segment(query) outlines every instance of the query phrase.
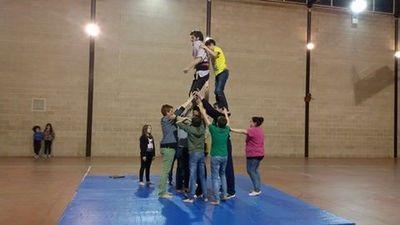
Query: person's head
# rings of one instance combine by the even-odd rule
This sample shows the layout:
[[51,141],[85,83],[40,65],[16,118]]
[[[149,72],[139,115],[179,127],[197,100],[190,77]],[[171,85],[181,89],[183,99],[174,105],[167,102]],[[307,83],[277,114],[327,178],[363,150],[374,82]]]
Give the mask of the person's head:
[[142,128],[142,136],[151,136],[152,128],[150,124],[145,124]]
[[202,119],[200,117],[196,116],[192,117],[192,122],[191,120],[192,126],[196,127],[200,127],[202,123]]
[[261,126],[264,120],[264,118],[262,117],[252,117],[252,119],[250,123],[250,127],[257,127]]
[[162,105],[161,109],[161,113],[163,116],[167,116],[168,117],[172,116],[173,112],[173,106],[166,104],[164,105]]
[[193,113],[193,117],[198,116],[196,117],[201,117],[201,115],[200,108],[198,106],[194,106],[193,108],[193,112],[191,113]]
[[40,132],[41,130],[40,126],[37,125],[32,128],[33,132]]
[[52,132],[53,131],[52,124],[51,123],[47,123],[45,127],[45,130],[48,130]]
[[197,30],[195,30],[190,33],[190,38],[191,42],[198,41],[196,40],[203,41],[204,39],[204,37],[202,32]]
[[227,120],[225,116],[219,116],[217,119],[217,126],[220,128],[225,128],[227,124]]
[[205,45],[212,50],[214,50],[214,48],[216,45],[216,43],[214,39],[210,38],[207,40],[206,39]]

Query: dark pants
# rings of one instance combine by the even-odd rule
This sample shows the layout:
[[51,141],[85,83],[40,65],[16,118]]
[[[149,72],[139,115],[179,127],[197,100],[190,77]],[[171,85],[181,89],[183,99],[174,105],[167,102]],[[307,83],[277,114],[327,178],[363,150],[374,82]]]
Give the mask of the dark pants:
[[143,178],[144,170],[146,173],[146,181],[149,182],[150,182],[150,170],[152,162],[153,156],[153,154],[151,153],[146,153],[146,158],[145,162],[141,156],[141,165],[139,173],[139,176],[140,182],[143,182]]
[[37,155],[39,155],[41,148],[41,140],[34,140],[33,145],[34,149],[34,153]]
[[170,170],[168,174],[168,180],[169,184],[172,184],[173,178],[173,170],[175,162],[177,158],[176,157],[176,152],[173,160],[172,163]]
[[169,173],[169,180],[170,184],[172,182],[173,174],[173,168],[175,160],[177,161],[176,176],[175,174],[176,188],[177,190],[181,190],[184,188],[189,188],[189,175],[190,177],[189,168],[189,155],[188,148],[186,148],[178,147],[176,151],[174,160],[171,169]]
[[178,164],[176,174],[176,189],[181,190],[184,188],[189,188],[189,181],[190,177],[189,166],[189,153],[188,148],[182,148],[182,153],[180,157],[178,159]]
[[198,77],[197,79],[196,75],[197,76],[195,73],[194,78],[194,79],[191,86],[190,90],[189,95],[193,92],[196,91],[200,91],[203,87],[205,83],[209,80],[209,74],[203,77]]
[[44,149],[44,153],[47,155],[51,155],[51,149],[52,141],[48,140],[45,140],[44,143],[45,148]]
[[233,195],[236,193],[235,188],[235,180],[233,163],[232,154],[232,147],[231,140],[229,137],[227,145],[228,149],[228,156],[226,168],[226,172],[227,188],[227,192],[229,195]]
[[229,70],[225,69],[227,70],[225,70],[216,76],[215,81],[215,90],[214,92],[216,100],[217,103],[219,108],[224,108],[228,109],[228,105],[226,97],[224,93],[224,88],[229,76]]

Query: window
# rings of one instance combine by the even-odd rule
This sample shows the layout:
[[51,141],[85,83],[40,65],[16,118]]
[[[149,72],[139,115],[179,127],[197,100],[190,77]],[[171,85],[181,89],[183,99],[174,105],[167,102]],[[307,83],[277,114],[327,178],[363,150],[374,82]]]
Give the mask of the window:
[[375,0],[375,11],[382,12],[392,13],[393,11],[393,0]]
[[316,4],[320,5],[324,5],[331,6],[331,0],[320,0],[319,2],[318,0]]
[[333,6],[340,7],[349,7],[351,2],[351,0],[333,0]]
[[46,99],[40,98],[36,98],[32,99],[32,111],[46,111]]

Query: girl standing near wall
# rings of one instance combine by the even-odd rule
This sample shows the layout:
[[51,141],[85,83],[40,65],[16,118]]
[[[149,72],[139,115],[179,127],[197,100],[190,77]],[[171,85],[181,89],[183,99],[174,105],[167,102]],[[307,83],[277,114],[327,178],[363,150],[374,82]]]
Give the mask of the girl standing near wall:
[[150,179],[150,170],[151,164],[154,159],[155,154],[155,150],[154,139],[151,133],[152,129],[151,125],[147,124],[143,126],[142,130],[142,134],[140,138],[140,153],[141,165],[139,173],[139,183],[142,187],[146,184],[143,182],[143,178],[144,170],[146,173],[146,182],[149,186],[151,184]]
[[44,143],[45,147],[44,152],[47,158],[49,159],[51,156],[51,150],[52,143],[55,137],[55,133],[53,129],[51,124],[49,123],[47,123],[45,129],[43,133],[44,133]]

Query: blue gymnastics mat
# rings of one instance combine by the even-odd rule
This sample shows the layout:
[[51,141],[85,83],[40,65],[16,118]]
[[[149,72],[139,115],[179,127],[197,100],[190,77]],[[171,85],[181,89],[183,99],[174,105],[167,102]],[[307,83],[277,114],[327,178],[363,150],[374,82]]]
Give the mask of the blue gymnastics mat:
[[[248,192],[251,188],[250,178],[243,176],[236,176],[237,197],[222,203],[218,206],[214,206],[201,200],[196,201],[192,204],[182,202],[183,196],[178,195],[169,200],[158,199],[156,187],[138,187],[138,176],[128,176],[124,178],[114,179],[104,176],[87,176],[80,185],[75,196],[64,212],[58,225],[354,225],[356,224],[327,212],[276,189],[270,186],[263,185],[261,195],[257,197],[249,197]],[[158,183],[158,177],[152,177],[153,182]]]

